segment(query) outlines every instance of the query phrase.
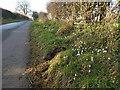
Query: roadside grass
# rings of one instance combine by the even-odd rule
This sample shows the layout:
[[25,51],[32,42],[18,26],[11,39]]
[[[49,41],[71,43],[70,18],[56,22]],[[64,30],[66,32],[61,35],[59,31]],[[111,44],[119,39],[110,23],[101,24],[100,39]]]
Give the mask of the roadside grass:
[[119,24],[108,25],[104,26],[100,25],[93,25],[89,24],[85,25],[80,24],[75,26],[72,26],[68,24],[64,25],[59,25],[56,21],[52,21],[42,22],[34,21],[31,26],[31,30],[30,34],[31,38],[30,45],[31,43],[31,55],[30,68],[32,68],[32,72],[29,73],[30,87],[34,87],[38,88],[42,87],[49,88],[80,88],[118,88],[119,86],[119,70],[118,70],[120,54],[119,53],[119,30],[118,28]]
[[6,24],[15,22],[26,21],[24,20],[2,20],[2,22],[0,24]]

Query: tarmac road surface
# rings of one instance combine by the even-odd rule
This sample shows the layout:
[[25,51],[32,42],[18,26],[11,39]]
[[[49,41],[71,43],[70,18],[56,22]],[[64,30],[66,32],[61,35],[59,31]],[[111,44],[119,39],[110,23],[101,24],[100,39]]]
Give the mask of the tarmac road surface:
[[12,23],[10,24],[0,25],[1,28],[2,26],[2,88],[28,88],[28,81],[25,75],[22,75],[27,67],[27,64],[29,60],[29,55],[30,51],[29,44],[29,29],[31,22],[32,21],[24,21],[20,22]]

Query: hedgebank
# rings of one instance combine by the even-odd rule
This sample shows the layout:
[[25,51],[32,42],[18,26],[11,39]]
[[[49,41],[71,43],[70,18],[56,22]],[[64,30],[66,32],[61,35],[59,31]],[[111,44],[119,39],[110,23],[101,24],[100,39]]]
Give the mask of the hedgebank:
[[31,60],[29,63],[28,76],[30,83],[30,87],[33,88],[118,88],[119,86],[119,81],[118,64],[119,56],[120,56],[118,51],[119,41],[119,36],[118,32],[119,32],[118,28],[119,24],[107,25],[104,26],[100,25],[85,24],[80,24],[72,26],[68,24],[62,25],[56,22],[58,21],[54,21],[40,22],[36,21],[32,23],[31,28],[30,34],[31,40],[30,39],[31,49]]

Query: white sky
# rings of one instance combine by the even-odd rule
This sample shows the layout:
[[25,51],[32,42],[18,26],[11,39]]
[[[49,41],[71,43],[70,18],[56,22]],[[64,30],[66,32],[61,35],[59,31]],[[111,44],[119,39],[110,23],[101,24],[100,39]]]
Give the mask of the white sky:
[[[33,11],[37,11],[38,12],[42,11],[46,12],[47,11],[46,8],[47,3],[51,0],[26,0],[30,2],[32,12]],[[15,9],[17,1],[24,1],[22,0],[0,0],[0,7],[11,11],[14,12],[15,12]],[[117,0],[112,0],[115,1]]]
[[[33,12],[33,10],[38,12],[42,11],[46,12],[46,8],[47,2],[50,0],[26,0],[30,2],[31,9]],[[0,7],[11,11],[14,12],[15,12],[15,9],[17,1],[22,1],[20,0],[0,0]]]

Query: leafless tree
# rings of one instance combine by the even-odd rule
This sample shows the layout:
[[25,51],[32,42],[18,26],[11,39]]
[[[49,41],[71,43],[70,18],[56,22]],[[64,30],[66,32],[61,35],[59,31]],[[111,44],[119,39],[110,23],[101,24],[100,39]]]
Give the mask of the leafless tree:
[[22,1],[18,1],[17,4],[16,11],[17,11],[25,15],[26,15],[31,11],[30,8],[30,3],[28,1],[24,0]]

